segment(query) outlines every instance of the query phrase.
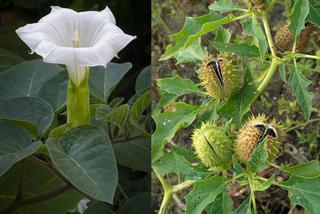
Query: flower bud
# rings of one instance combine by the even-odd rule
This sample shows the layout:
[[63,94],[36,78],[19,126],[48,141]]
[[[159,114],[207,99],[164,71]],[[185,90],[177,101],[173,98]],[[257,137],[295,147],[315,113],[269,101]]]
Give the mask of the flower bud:
[[281,130],[277,123],[273,120],[270,124],[267,123],[265,115],[259,115],[259,116],[251,118],[243,127],[239,132],[236,139],[235,152],[240,162],[246,163],[249,161],[254,150],[257,146],[260,143],[264,140],[266,140],[265,146],[268,153],[268,160],[270,161],[274,160],[277,156],[279,152],[280,143],[279,142],[279,137]]
[[243,74],[241,68],[240,70],[239,61],[235,58],[233,58],[229,55],[223,54],[225,55],[219,55],[216,59],[211,56],[208,57],[203,60],[202,64],[199,65],[201,70],[200,79],[201,79],[206,90],[210,96],[220,100],[226,100],[230,97],[232,93],[241,89],[243,82]]
[[208,122],[202,124],[200,128],[194,130],[192,138],[193,142],[193,147],[195,148],[195,152],[199,158],[204,164],[206,166],[212,168],[212,167],[225,168],[229,167],[231,162],[233,153],[232,142],[232,135],[227,131],[227,127],[220,127],[213,123]]

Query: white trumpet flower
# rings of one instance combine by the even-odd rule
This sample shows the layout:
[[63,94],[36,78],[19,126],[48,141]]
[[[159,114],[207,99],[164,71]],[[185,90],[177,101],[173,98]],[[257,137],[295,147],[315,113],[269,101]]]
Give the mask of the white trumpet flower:
[[115,25],[115,19],[112,13],[108,7],[99,12],[94,11],[82,12],[76,12],[70,9],[53,6],[50,14],[40,19],[38,23],[28,24],[16,30],[18,35],[28,46],[32,51],[43,57],[43,61],[49,63],[62,64],[66,65],[71,80],[77,87],[86,78],[88,67],[97,66],[104,66],[111,61],[113,57],[131,41],[136,37],[124,33],[120,28]]

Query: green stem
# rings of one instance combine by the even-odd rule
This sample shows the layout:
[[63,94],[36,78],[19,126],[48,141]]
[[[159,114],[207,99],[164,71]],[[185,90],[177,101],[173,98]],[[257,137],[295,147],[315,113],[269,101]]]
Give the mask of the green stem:
[[75,84],[69,79],[67,94],[67,122],[68,124],[72,124],[73,127],[81,125],[89,124],[90,122],[90,105],[89,88],[89,84],[88,80],[89,76],[88,70],[85,78],[82,83],[78,86]]
[[163,176],[162,176],[154,170],[154,171],[160,182],[162,186],[164,193],[164,194],[160,208],[158,214],[164,214],[166,213],[166,209],[172,198],[173,193],[172,192],[171,185],[165,180]]
[[313,59],[320,60],[320,57],[318,56],[306,54],[296,53],[298,54],[293,55],[297,58],[308,58]]
[[262,21],[266,35],[270,50],[271,51],[272,59],[271,63],[267,71],[266,75],[263,80],[258,87],[257,92],[252,101],[252,102],[257,99],[265,89],[266,87],[272,79],[273,76],[276,71],[278,66],[281,62],[281,60],[277,57],[274,44],[273,41],[269,25],[267,18],[265,14],[261,15]]
[[251,183],[251,181],[249,182],[250,190],[250,199],[252,203],[253,209],[253,214],[256,214],[257,212],[256,199],[255,201],[254,189]]
[[195,183],[195,181],[193,180],[187,180],[179,184],[173,186],[171,190],[173,194],[174,193],[175,193],[179,191],[188,187],[189,187]]

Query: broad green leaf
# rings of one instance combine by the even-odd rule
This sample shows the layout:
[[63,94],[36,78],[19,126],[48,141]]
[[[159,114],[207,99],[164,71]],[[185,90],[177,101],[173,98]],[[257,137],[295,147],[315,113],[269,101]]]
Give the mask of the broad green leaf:
[[4,71],[9,68],[22,62],[24,59],[12,52],[4,49],[0,48],[0,72]]
[[295,41],[297,39],[300,33],[305,27],[305,20],[309,13],[309,1],[307,0],[295,0],[295,1],[292,12],[289,17],[290,23],[289,27],[288,27]]
[[87,208],[84,212],[84,214],[115,214],[115,212],[114,212],[110,209],[108,205],[102,202],[96,202],[94,203],[90,205],[89,204],[88,210]]
[[286,83],[287,82],[286,77],[286,65],[283,63],[282,62],[279,66],[279,71],[281,79]]
[[141,118],[144,111],[149,107],[151,103],[152,97],[151,91],[146,91],[143,95],[137,98],[130,108],[129,114],[130,116],[130,120],[135,127],[143,134],[147,136],[151,135],[149,133],[145,131],[145,127],[142,126],[144,125],[140,123]]
[[193,151],[185,149],[185,148],[177,146],[173,147],[171,152],[167,153],[166,153],[160,158],[152,164],[153,169],[158,173],[161,175],[165,175],[173,172],[177,174],[182,174],[186,176],[185,178],[189,180],[198,180],[206,177],[211,174],[210,173],[205,167],[200,164],[199,163],[195,164],[195,161],[199,159],[196,156]]
[[175,57],[177,61],[176,65],[177,64],[181,64],[189,62],[201,62],[204,58],[208,56],[208,52],[206,50],[205,51],[201,45],[201,40],[199,37],[199,39],[190,45],[189,47],[182,51],[177,55]]
[[261,183],[261,182],[255,180],[252,182],[254,191],[264,191],[268,189],[272,184],[275,179],[274,173],[267,181]]
[[307,89],[311,82],[304,77],[300,70],[299,70],[294,66],[292,66],[288,82],[292,89],[292,95],[296,97],[297,97],[298,102],[304,113],[304,115],[306,119],[310,118],[311,113],[312,109],[312,99],[314,95],[312,92],[308,92]]
[[268,167],[268,165],[266,162],[268,158],[268,153],[266,150],[265,145],[267,141],[265,140],[264,140],[258,144],[258,145],[254,150],[248,163],[247,167],[249,168],[250,172],[255,173],[262,171]]
[[130,198],[124,203],[120,209],[120,210],[119,214],[137,214],[148,213],[152,213],[151,206],[151,194],[148,192],[143,192],[145,193],[141,193]]
[[315,24],[320,28],[320,2],[315,1],[314,3],[309,2],[309,10],[310,10],[308,15],[306,19],[306,20]]
[[252,100],[255,95],[257,88],[254,83],[251,73],[247,67],[246,72],[246,74],[243,88],[238,92],[233,94],[228,100],[226,103],[221,106],[218,110],[218,114],[230,120],[231,119],[235,124],[239,126],[242,124],[244,115],[248,112],[249,112]]
[[132,66],[132,64],[127,62],[128,63],[123,63],[119,64],[111,62],[107,64],[106,68],[99,66],[101,67],[94,67],[90,69],[90,77],[89,79],[90,91],[94,96],[107,101],[109,97],[112,92],[116,87],[120,81],[124,76],[130,69]]
[[151,74],[152,70],[151,66],[147,66],[140,72],[136,80],[135,86],[135,90],[137,94],[139,91],[143,91],[149,89],[151,85]]
[[247,197],[243,202],[233,213],[234,214],[252,214],[251,208],[251,204],[250,201],[251,203],[250,197]]
[[14,98],[4,99],[0,100],[0,119],[4,119],[17,122],[16,123],[28,128],[31,133],[35,135],[39,132],[42,136],[51,125],[53,118],[54,113],[52,108],[49,103],[41,98],[35,97],[21,97],[19,98]]
[[210,204],[215,201],[216,197],[224,191],[226,187],[227,182],[224,177],[217,176],[215,176],[210,178],[196,182],[192,190],[189,194],[185,196],[186,202],[186,214],[199,214]]
[[161,57],[160,60],[166,60],[170,58],[174,57],[178,55],[187,48],[194,42],[198,40],[202,36],[211,32],[220,26],[226,24],[235,20],[235,17],[231,15],[224,17],[212,11],[210,13],[202,16],[196,17],[187,17],[184,25],[182,29],[177,33],[170,36],[170,40],[172,44],[168,45],[165,52]]
[[268,44],[265,36],[260,24],[257,19],[257,18],[253,13],[252,18],[252,30],[253,34],[256,38],[258,42],[258,46],[260,54],[261,60],[263,59],[267,50],[268,46]]
[[222,192],[222,193],[218,195],[214,202],[207,207],[206,209],[206,213],[213,214],[232,214],[232,201],[229,197],[227,193],[228,192]]
[[151,159],[150,154],[150,138],[138,138],[140,139],[136,139],[121,143],[115,143],[113,147],[117,162],[123,165],[131,168],[135,170],[145,171],[146,172],[150,172],[150,163]]
[[316,177],[320,175],[320,161],[318,160],[313,160],[306,163],[301,163],[293,166],[285,167],[282,169],[287,173],[288,173],[293,176],[303,178],[308,179]]
[[232,165],[233,169],[236,174],[240,174],[245,172],[244,168],[243,168],[237,160],[235,156],[233,156],[232,159]]
[[68,80],[68,76],[67,72],[63,71],[62,71],[47,81],[41,88],[38,95],[50,103],[53,109],[56,111],[60,109],[64,106],[66,102],[67,90]]
[[128,104],[123,104],[111,110],[102,117],[105,121],[115,124],[119,129],[123,129],[124,126],[127,121],[129,113],[129,108]]
[[239,56],[256,57],[260,55],[259,50],[257,47],[246,44],[227,43],[218,42],[214,42],[213,44],[216,49],[221,52],[230,52],[235,54]]
[[191,105],[184,103],[175,103],[174,110],[172,111],[168,111],[154,115],[153,114],[153,118],[156,124],[156,129],[152,136],[152,160],[155,161],[163,155],[163,149],[168,142],[172,139],[177,131],[184,127],[188,127],[195,119],[198,112],[199,108],[198,106]]
[[33,141],[27,131],[20,127],[9,123],[5,121],[0,120],[0,177],[11,167],[17,162],[21,160],[35,152],[40,147],[41,143],[38,141]]
[[53,161],[53,162],[61,173],[75,186],[83,192],[94,198],[105,202],[112,203],[114,194],[117,184],[118,179],[116,162],[110,140],[100,128],[88,125],[84,125],[69,129],[60,139],[49,138],[47,141],[48,150]]
[[[25,166],[23,183],[22,196],[26,198],[34,197],[38,195],[62,186],[64,183],[57,177],[54,174],[50,169],[39,164],[31,159],[25,159]],[[13,212],[16,214],[41,214],[45,213],[48,214],[67,213],[67,211],[73,209],[81,198],[85,197],[75,190],[70,188],[63,193],[54,198],[30,205],[21,207]],[[0,210],[4,208],[10,204],[15,198],[21,171],[22,163],[23,162],[19,162],[12,167],[7,173],[0,178]]]
[[216,1],[209,6],[209,8],[211,11],[220,12],[222,13],[232,11],[241,10],[241,8],[232,0],[218,0],[220,1]]
[[102,202],[96,202],[90,205],[89,206],[85,211],[84,214],[115,214],[115,212],[114,212],[110,209],[108,205]]
[[174,76],[174,77],[163,79],[158,79],[157,81],[158,85],[161,90],[166,92],[170,94],[174,94],[178,96],[181,96],[187,94],[204,94],[204,92],[200,90],[197,86],[192,80],[188,79],[184,79],[179,76]]
[[44,63],[42,60],[32,60],[30,61],[26,61],[19,64],[11,68],[0,74],[0,99],[8,98],[13,97],[37,96],[41,87],[51,78],[64,69],[57,65]]
[[226,29],[222,26],[217,29],[214,42],[221,43],[229,43],[229,42],[231,38],[231,34],[229,29]]
[[313,178],[307,179],[299,177],[293,176],[291,176],[289,180],[279,185],[283,188],[288,190],[289,192],[288,194],[292,205],[299,205],[303,207],[311,213],[317,213],[320,209],[320,174],[318,174],[318,176]]

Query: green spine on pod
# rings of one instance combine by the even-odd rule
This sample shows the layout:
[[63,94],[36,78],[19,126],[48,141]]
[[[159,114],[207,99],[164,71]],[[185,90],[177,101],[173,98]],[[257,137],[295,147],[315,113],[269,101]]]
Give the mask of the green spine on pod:
[[213,168],[215,167],[221,169],[226,169],[230,166],[232,158],[233,153],[232,140],[233,140],[232,135],[228,132],[227,127],[220,127],[214,123],[207,122],[202,124],[200,128],[195,129],[192,136],[193,146],[198,157],[203,163],[203,164],[209,168]]

